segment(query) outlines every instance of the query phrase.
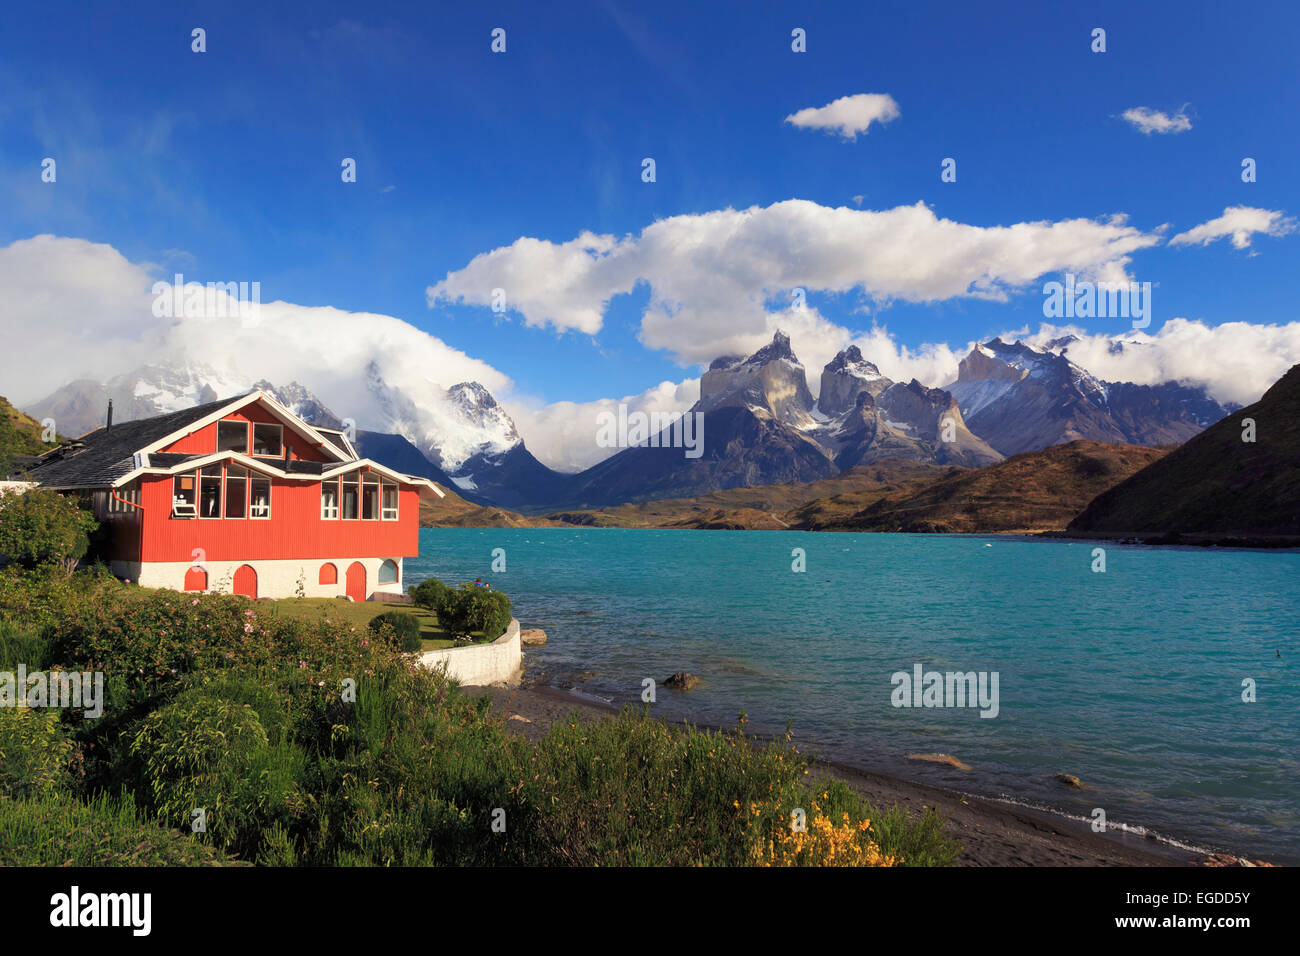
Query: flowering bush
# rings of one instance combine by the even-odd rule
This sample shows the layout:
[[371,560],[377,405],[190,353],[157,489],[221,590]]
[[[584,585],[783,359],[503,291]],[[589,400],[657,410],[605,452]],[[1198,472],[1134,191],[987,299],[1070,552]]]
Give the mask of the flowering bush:
[[[895,866],[903,862],[899,856],[882,854],[871,829],[870,820],[864,817],[854,822],[847,811],[841,812],[839,822],[832,821],[814,799],[798,830],[790,819],[774,827],[755,826],[751,829],[750,862],[759,866]],[[750,809],[756,819],[771,818],[759,805],[751,805]]]
[[91,535],[99,526],[92,513],[82,508],[74,498],[63,496],[53,491],[36,488],[22,493],[0,493],[0,555],[15,563],[31,568],[47,566],[56,567],[69,574],[89,549]]
[[[62,722],[57,714],[0,713],[0,790],[20,779],[40,792],[75,781],[66,770],[85,755],[83,788],[92,801],[127,801],[187,835],[140,841],[170,855],[188,839],[254,862],[313,865],[882,865],[950,862],[957,852],[933,812],[916,822],[900,809],[878,814],[843,784],[810,785],[809,762],[785,740],[761,744],[744,735],[678,729],[630,712],[606,721],[560,723],[538,743],[508,733],[486,697],[469,697],[441,674],[419,667],[369,630],[327,618],[300,620],[236,597],[128,588],[80,573],[69,586],[0,575],[0,654],[41,654],[47,667],[104,671],[107,696],[103,718]],[[66,812],[0,796],[0,848],[8,834],[32,832],[33,814]],[[96,860],[102,856],[84,834],[59,845],[67,860]],[[39,630],[14,630],[18,617],[34,607],[43,618]],[[792,808],[808,809],[807,833],[788,832]],[[15,862],[46,861],[54,849],[36,843]],[[471,586],[476,601],[508,612],[508,602]],[[205,833],[189,833],[195,809],[204,810]],[[113,832],[131,833],[133,809]],[[506,831],[493,831],[499,810],[505,812]]]

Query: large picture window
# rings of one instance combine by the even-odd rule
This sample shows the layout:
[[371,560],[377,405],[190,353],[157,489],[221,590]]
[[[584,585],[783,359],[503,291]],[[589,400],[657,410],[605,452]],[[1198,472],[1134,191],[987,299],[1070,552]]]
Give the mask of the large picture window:
[[202,467],[200,474],[200,485],[199,514],[200,518],[219,519],[222,515],[222,466],[219,464]]
[[247,455],[249,447],[248,423],[240,421],[218,421],[217,426],[217,452],[232,451]]
[[225,518],[240,519],[247,517],[248,485],[248,479],[247,470],[243,467],[231,465],[226,468],[226,487]]
[[253,424],[253,455],[261,457],[282,457],[283,453],[282,438],[282,426],[278,424],[257,423]]

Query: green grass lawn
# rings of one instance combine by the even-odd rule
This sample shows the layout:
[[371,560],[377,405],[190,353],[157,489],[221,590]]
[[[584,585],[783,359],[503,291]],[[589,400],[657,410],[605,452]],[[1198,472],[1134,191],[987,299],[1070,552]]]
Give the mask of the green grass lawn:
[[[374,617],[393,609],[415,615],[421,625],[422,650],[427,651],[464,645],[468,642],[454,640],[449,633],[439,626],[437,615],[432,611],[415,605],[377,602],[354,602],[339,598],[305,598],[291,597],[261,604],[270,604],[277,615],[298,619],[315,621],[323,617],[352,624],[359,629],[366,628]],[[485,637],[481,630],[472,633],[472,643],[485,643]]]

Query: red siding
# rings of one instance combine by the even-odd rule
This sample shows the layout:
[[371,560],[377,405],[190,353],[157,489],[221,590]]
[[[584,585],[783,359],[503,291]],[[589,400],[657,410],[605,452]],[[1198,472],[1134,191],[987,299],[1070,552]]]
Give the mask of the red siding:
[[171,517],[172,476],[144,476],[141,481],[144,521],[139,560],[148,561],[192,561],[194,548],[202,548],[208,561],[246,561],[283,559],[322,560],[361,557],[399,558],[418,555],[418,490],[399,486],[399,521],[320,519],[320,483],[272,479],[270,519],[208,519]]
[[[207,454],[217,451],[217,424],[214,422],[178,439],[160,450],[161,452],[183,454]],[[312,461],[326,461],[334,459],[297,432],[285,426],[283,430],[283,444],[288,458]],[[280,420],[258,404],[253,404],[223,418],[224,421],[258,422],[279,424]]]

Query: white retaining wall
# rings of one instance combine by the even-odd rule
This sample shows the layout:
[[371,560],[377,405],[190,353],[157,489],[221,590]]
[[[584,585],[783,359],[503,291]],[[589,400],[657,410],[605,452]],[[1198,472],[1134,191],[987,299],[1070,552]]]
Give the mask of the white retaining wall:
[[522,666],[522,651],[519,621],[512,618],[504,634],[494,642],[488,644],[449,648],[425,652],[419,659],[420,665],[431,668],[446,666],[447,674],[462,684],[480,686],[498,683],[515,683],[520,679]]

